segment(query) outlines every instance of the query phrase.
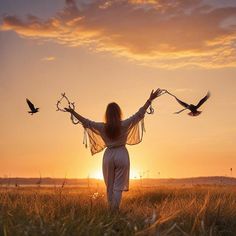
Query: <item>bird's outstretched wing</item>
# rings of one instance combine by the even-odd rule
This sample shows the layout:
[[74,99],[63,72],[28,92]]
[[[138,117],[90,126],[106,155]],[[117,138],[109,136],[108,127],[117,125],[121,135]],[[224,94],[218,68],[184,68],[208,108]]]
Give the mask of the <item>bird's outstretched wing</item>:
[[199,101],[199,102],[196,106],[197,109],[204,103],[207,101],[210,96],[210,92],[208,92],[206,96]]
[[188,106],[190,105],[186,103],[177,98],[175,95],[166,90],[162,90],[164,91],[175,98],[179,104],[186,108],[190,107]]
[[190,105],[180,100],[175,96],[174,96],[178,103],[184,107],[186,108],[190,107],[188,106]]
[[26,99],[28,105],[31,110],[31,111],[35,110],[35,108],[32,102],[28,99]]

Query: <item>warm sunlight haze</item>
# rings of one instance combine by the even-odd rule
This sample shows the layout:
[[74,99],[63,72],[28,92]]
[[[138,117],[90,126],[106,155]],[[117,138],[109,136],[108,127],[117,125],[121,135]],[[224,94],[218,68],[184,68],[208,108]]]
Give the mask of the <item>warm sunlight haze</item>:
[[[198,116],[189,116],[186,110],[179,114],[173,114],[183,108],[175,99],[167,94],[160,96],[153,102],[154,114],[145,116],[145,130],[143,140],[139,145],[127,145],[130,159],[130,179],[151,178],[176,178],[206,176],[235,176],[236,162],[236,19],[236,1],[205,0],[183,1],[178,0],[154,1],[142,0],[106,1],[65,0],[50,1],[0,0],[0,105],[1,109],[0,124],[0,177],[17,177],[88,178],[103,179],[102,168],[103,151],[91,157],[89,146],[87,150],[83,144],[84,130],[80,124],[72,124],[69,114],[57,111],[56,103],[64,91],[71,101],[75,103],[75,110],[91,120],[103,122],[107,104],[114,101],[120,105],[124,119],[134,114],[147,100],[152,89],[166,89],[185,102],[196,104],[210,91],[212,97],[198,109],[203,112]],[[32,115],[28,111],[27,97],[39,110]]]

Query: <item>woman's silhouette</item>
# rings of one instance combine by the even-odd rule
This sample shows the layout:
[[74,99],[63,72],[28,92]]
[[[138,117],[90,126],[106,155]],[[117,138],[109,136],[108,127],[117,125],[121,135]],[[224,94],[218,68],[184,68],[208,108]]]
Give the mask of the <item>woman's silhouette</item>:
[[108,104],[105,115],[105,122],[95,122],[85,118],[70,108],[64,108],[81,122],[89,139],[90,148],[92,155],[106,148],[103,157],[103,174],[107,190],[107,198],[110,209],[117,210],[119,208],[123,191],[128,191],[129,187],[129,177],[130,165],[129,154],[126,148],[126,144],[132,145],[140,143],[142,140],[144,125],[143,121],[146,111],[156,97],[160,95],[162,91],[160,88],[155,91],[152,91],[148,99],[145,103],[134,115],[127,119],[122,120],[122,113],[119,105],[113,102],[113,103]]

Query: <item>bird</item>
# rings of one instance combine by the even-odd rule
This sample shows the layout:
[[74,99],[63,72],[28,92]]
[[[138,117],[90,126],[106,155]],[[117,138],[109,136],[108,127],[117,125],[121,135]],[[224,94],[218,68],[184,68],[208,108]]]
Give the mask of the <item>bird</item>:
[[178,114],[182,112],[187,109],[191,111],[188,114],[188,115],[193,116],[197,116],[201,114],[202,112],[203,111],[198,111],[198,108],[208,100],[210,96],[210,92],[208,90],[208,93],[199,101],[197,105],[189,104],[186,103],[177,98],[176,96],[167,91],[167,93],[174,97],[176,99],[178,103],[184,107],[185,107],[185,108],[179,111],[174,113],[174,114]]
[[31,110],[27,112],[30,113],[32,116],[35,112],[36,114],[39,110],[39,108],[35,108],[34,104],[28,99],[26,97],[26,101],[30,109]]

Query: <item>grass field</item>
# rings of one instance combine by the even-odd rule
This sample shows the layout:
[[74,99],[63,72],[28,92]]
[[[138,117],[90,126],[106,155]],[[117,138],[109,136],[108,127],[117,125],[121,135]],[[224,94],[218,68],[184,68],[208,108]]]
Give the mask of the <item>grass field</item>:
[[194,187],[173,187],[135,188],[124,194],[122,205],[119,213],[110,213],[106,207],[106,199],[104,189],[67,187],[65,188],[46,188],[44,187],[26,188],[21,187],[11,188],[0,187],[0,235],[10,235],[14,236],[21,235],[84,235],[162,235],[171,235],[175,236],[182,235],[236,235],[236,187],[224,186],[196,186]]

